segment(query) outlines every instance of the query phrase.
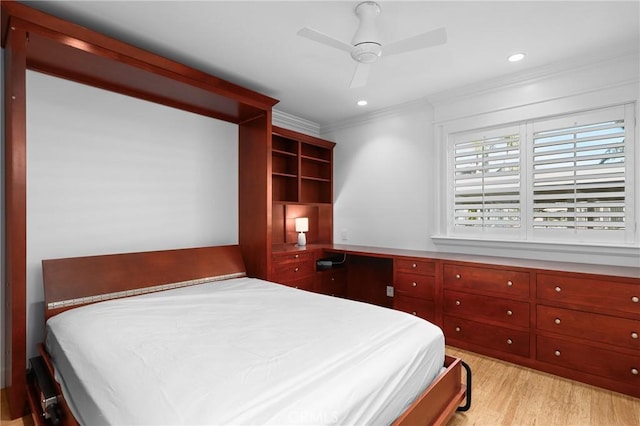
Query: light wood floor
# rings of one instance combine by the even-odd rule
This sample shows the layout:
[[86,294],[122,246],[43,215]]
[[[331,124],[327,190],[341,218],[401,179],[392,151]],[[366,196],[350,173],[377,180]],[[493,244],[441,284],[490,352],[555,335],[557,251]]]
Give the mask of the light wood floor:
[[447,426],[485,425],[489,426],[506,425],[535,425],[548,426],[559,425],[582,426],[640,426],[640,399],[635,398],[501,361],[469,352],[447,347],[447,354],[461,358],[472,368],[472,406],[468,412],[455,414]]
[[[447,354],[462,358],[472,369],[473,386],[472,395],[472,407],[467,413],[456,413],[447,426],[467,426],[472,425],[495,426],[501,425],[580,426],[640,426],[640,399],[634,398],[515,365],[447,346]],[[4,391],[2,391],[1,426],[12,426],[33,425],[29,416],[14,421],[10,421]]]

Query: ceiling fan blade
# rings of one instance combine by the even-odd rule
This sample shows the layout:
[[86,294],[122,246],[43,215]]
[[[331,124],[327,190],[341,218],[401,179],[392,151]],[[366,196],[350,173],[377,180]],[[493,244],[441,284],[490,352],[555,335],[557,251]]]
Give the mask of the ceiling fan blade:
[[362,63],[358,62],[356,66],[350,86],[350,88],[354,88],[361,87],[365,86],[367,82],[371,64]]
[[431,31],[412,37],[395,42],[383,45],[383,56],[389,56],[406,52],[440,45],[446,43],[447,39],[446,28],[438,28],[438,29]]
[[297,32],[298,35],[319,43],[342,50],[348,52],[352,52],[353,46],[347,43],[310,28],[306,27]]

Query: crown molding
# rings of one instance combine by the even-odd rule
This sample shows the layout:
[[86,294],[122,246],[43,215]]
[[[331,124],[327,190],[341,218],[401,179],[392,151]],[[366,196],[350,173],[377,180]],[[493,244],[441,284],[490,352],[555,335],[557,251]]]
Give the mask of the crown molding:
[[406,102],[380,109],[343,120],[338,121],[333,123],[321,126],[320,129],[321,134],[324,134],[339,130],[368,124],[375,121],[400,115],[420,108],[431,107],[431,104],[423,97]]
[[313,136],[320,136],[320,125],[316,123],[288,113],[274,109],[272,111],[272,124],[281,127],[307,134]]
[[[602,66],[603,63],[620,62],[629,62],[638,64],[640,54],[637,50],[633,50],[607,56],[595,58],[591,56],[585,56],[568,61],[560,62],[539,67],[532,70],[511,74],[496,78],[431,94],[425,97],[429,103],[435,106],[439,106],[494,92],[498,89],[505,89],[533,83],[537,81],[583,70],[587,70]],[[634,82],[639,81],[637,76]]]

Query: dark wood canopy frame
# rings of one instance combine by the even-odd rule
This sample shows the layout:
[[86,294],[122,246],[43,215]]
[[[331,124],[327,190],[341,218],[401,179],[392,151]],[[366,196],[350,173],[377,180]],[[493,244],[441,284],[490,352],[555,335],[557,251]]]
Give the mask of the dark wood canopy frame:
[[244,159],[243,152],[252,152],[251,159],[239,163],[239,240],[248,273],[257,277],[266,278],[269,264],[271,245],[269,224],[271,211],[270,156],[272,108],[277,100],[119,41],[13,1],[2,1],[1,6],[1,42],[4,49],[5,173],[5,252],[4,260],[5,278],[5,363],[10,411],[13,418],[23,415],[26,408],[26,217],[26,71],[31,70],[210,117],[239,124],[239,157]]
[[[4,49],[5,173],[5,247],[4,259],[5,281],[5,370],[7,374],[9,407],[12,419],[22,416],[27,412],[26,347],[26,167],[26,71],[31,70],[237,124],[239,128],[239,249],[248,276],[267,279],[271,256],[271,218],[272,212],[271,159],[272,107],[279,101],[221,79],[15,2],[6,0],[1,3],[1,44]],[[461,361],[447,356],[448,374],[442,376],[425,391],[399,420],[409,424],[445,423],[465,397],[465,387],[461,383]]]

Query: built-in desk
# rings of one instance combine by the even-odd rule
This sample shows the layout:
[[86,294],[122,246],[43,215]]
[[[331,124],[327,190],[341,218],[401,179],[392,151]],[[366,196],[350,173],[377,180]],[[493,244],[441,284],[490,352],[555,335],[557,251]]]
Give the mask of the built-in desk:
[[[313,290],[405,311],[428,320],[443,328],[447,344],[630,395],[640,398],[640,268],[510,258],[334,244],[309,246],[302,250],[292,245],[274,248],[274,269],[279,257],[305,253],[300,257],[318,259],[329,256],[345,260],[334,267],[316,272]],[[270,278],[277,282],[280,277],[276,273]],[[394,289],[392,295],[388,295],[389,286]]]

